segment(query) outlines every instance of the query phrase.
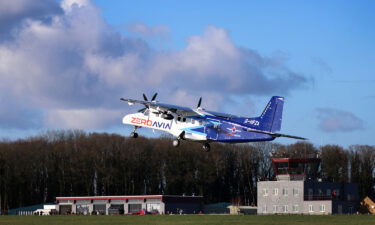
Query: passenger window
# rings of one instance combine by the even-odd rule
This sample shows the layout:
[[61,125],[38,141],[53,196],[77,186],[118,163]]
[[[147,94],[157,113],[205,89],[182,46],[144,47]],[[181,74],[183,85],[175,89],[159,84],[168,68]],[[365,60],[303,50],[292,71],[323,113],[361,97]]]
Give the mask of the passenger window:
[[181,121],[181,117],[178,117],[177,120],[180,121]]
[[186,118],[183,118],[183,122],[186,122]]

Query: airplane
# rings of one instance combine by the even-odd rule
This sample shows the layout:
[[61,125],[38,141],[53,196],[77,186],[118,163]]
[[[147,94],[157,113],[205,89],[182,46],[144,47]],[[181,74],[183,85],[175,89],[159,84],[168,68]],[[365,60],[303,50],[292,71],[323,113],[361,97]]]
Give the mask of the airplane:
[[156,101],[157,93],[155,93],[150,101],[144,93],[143,100],[138,100],[121,98],[120,100],[127,102],[129,105],[140,104],[145,106],[136,113],[125,115],[122,120],[123,124],[135,126],[130,136],[134,138],[138,137],[137,129],[143,127],[164,131],[169,133],[176,137],[173,141],[173,146],[178,147],[181,140],[201,142],[205,151],[210,151],[210,142],[217,142],[238,143],[267,141],[271,141],[279,137],[292,138],[302,140],[307,140],[306,138],[278,133],[281,128],[282,114],[284,101],[284,97],[273,96],[268,103],[260,116],[248,118],[228,114],[209,111],[201,107],[202,97],[199,100],[196,108],[192,108],[162,103]]

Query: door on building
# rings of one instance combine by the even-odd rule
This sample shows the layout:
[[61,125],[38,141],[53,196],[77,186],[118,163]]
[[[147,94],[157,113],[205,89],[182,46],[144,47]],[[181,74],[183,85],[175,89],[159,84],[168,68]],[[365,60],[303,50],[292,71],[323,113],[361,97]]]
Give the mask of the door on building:
[[70,214],[71,214],[72,210],[72,205],[60,205],[59,208],[59,214],[63,215]]
[[340,203],[338,206],[338,214],[342,214],[342,205]]
[[142,210],[142,204],[129,204],[128,207],[128,211],[129,213],[133,213],[138,212]]
[[160,204],[158,203],[148,203],[150,204],[146,204],[146,211],[153,214],[160,214]]
[[93,209],[96,214],[105,215],[106,213],[106,204],[94,204],[93,207]]
[[124,213],[124,205],[122,204],[111,204],[108,210],[108,214],[113,215],[125,214]]
[[82,204],[78,205],[77,203],[76,208],[76,214],[87,215],[89,215],[90,214],[89,209],[89,205],[85,204]]

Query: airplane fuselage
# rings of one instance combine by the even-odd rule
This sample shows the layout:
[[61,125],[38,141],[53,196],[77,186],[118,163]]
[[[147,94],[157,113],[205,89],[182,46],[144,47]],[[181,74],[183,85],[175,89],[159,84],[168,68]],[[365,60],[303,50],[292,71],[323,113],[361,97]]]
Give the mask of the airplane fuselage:
[[283,97],[273,96],[270,100],[260,116],[251,118],[234,116],[229,114],[208,111],[200,107],[201,103],[201,97],[198,103],[198,107],[194,109],[191,108],[161,103],[154,100],[158,94],[154,94],[150,102],[144,94],[144,101],[140,100],[128,99],[120,99],[129,103],[129,105],[140,104],[144,106],[138,113],[129,114],[123,117],[123,124],[135,126],[131,136],[135,138],[139,135],[136,132],[137,128],[144,127],[167,132],[176,137],[172,144],[176,147],[179,146],[180,140],[186,140],[202,142],[204,150],[209,151],[210,147],[209,142],[226,142],[235,143],[248,142],[271,141],[278,137],[284,137],[305,140],[305,138],[289,135],[277,133],[281,128],[282,114],[284,99]]
[[[214,141],[219,142],[239,142],[262,141],[270,141],[276,138],[266,134],[247,132],[247,128],[255,127],[260,122],[254,121],[246,125],[236,122],[230,119],[224,119],[211,116],[199,117],[182,117],[175,114],[173,119],[169,120],[163,118],[158,114],[147,111],[144,113],[139,113],[129,114],[123,117],[123,123],[126,124],[138,127],[144,127],[167,132],[176,137],[180,137],[185,140],[205,142],[210,142]],[[244,122],[248,118],[243,118]]]

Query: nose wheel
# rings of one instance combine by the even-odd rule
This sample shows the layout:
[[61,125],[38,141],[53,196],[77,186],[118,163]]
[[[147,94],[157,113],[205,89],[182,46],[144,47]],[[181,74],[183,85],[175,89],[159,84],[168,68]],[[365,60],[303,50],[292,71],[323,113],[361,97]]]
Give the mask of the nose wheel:
[[209,152],[210,151],[210,147],[209,143],[205,143],[204,145],[203,143],[203,149],[205,152]]
[[136,126],[135,125],[133,132],[131,132],[130,137],[135,138],[139,137],[138,136],[138,133],[136,131],[138,127]]
[[176,139],[175,140],[174,139],[172,143],[174,147],[178,147],[180,144],[180,140]]
[[130,135],[130,137],[135,138],[139,137],[138,136],[138,133],[134,132],[133,131]]

